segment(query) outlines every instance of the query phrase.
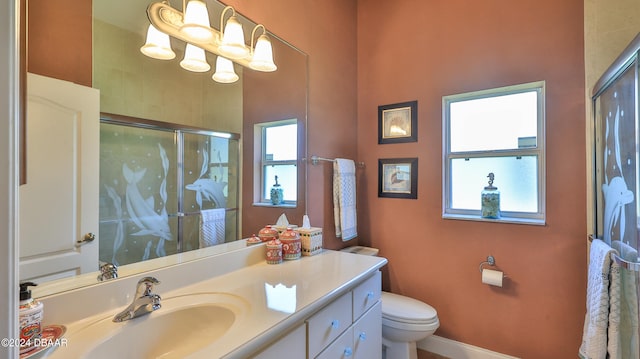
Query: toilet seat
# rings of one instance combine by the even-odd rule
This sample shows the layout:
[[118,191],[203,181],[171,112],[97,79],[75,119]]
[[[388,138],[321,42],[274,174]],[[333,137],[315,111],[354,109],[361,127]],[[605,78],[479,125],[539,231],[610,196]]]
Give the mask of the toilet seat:
[[431,306],[425,303],[415,299],[387,292],[382,292],[382,322],[394,327],[406,327],[407,324],[413,324],[419,326],[430,326],[434,324],[439,324],[436,310]]

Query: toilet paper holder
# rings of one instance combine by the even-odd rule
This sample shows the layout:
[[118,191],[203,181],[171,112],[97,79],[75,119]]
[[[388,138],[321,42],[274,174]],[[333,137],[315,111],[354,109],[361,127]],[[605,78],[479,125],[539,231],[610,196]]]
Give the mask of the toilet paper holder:
[[[480,263],[479,267],[479,271],[482,273],[484,264],[485,265],[487,265],[495,267],[495,258],[491,255],[490,254],[487,258],[487,260]],[[507,275],[505,274],[502,275],[504,276],[502,277],[507,278]]]

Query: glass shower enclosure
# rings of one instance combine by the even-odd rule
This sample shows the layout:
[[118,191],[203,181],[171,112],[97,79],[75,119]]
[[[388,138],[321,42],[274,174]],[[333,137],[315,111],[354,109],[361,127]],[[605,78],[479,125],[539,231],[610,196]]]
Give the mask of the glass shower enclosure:
[[638,327],[640,320],[638,308],[640,295],[640,260],[638,253],[640,242],[640,202],[637,197],[640,192],[640,160],[639,77],[640,33],[609,68],[596,84],[592,92],[594,143],[594,220],[594,235],[617,251],[613,259],[619,271],[612,269],[611,275],[619,275],[619,314],[618,323],[620,336],[608,340],[618,340],[623,358],[638,358],[640,354]]
[[123,265],[197,249],[237,239],[238,223],[239,135],[160,122],[113,115],[103,114],[100,127],[100,167],[99,258],[101,262]]

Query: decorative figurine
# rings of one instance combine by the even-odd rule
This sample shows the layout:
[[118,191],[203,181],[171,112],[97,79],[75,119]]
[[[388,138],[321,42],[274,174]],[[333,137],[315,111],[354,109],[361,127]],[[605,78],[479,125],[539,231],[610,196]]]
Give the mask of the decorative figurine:
[[278,177],[276,174],[275,179],[275,183],[271,189],[270,192],[270,197],[271,203],[274,205],[278,205],[284,202],[283,194],[283,190],[279,183],[278,182]]
[[494,178],[495,178],[494,173],[489,173],[488,177],[489,179],[488,184],[490,185],[484,187],[484,189],[481,194],[481,216],[484,218],[489,218],[496,219],[500,217],[500,193],[497,187],[493,186]]

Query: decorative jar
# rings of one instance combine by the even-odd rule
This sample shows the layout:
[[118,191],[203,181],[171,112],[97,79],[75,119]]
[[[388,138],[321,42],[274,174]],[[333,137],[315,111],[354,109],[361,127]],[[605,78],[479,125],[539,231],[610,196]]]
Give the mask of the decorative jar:
[[277,264],[282,263],[283,258],[283,254],[282,250],[283,246],[279,239],[274,239],[266,243],[266,262],[269,264]]
[[280,238],[279,237],[278,231],[270,225],[266,226],[260,230],[258,235],[262,242],[267,242],[276,239]]
[[272,187],[270,191],[270,199],[272,204],[274,205],[278,205],[283,203],[284,202],[284,198],[283,189],[278,182],[278,176],[275,176],[275,183]]
[[486,218],[495,219],[500,218],[500,193],[497,187],[493,186],[493,182],[495,177],[493,173],[489,173],[488,177],[489,179],[489,186],[485,186],[483,191],[481,193],[481,217]]
[[287,228],[287,230],[280,235],[280,241],[282,242],[283,250],[283,256],[285,260],[293,260],[301,258],[301,242],[299,233],[291,228]]

